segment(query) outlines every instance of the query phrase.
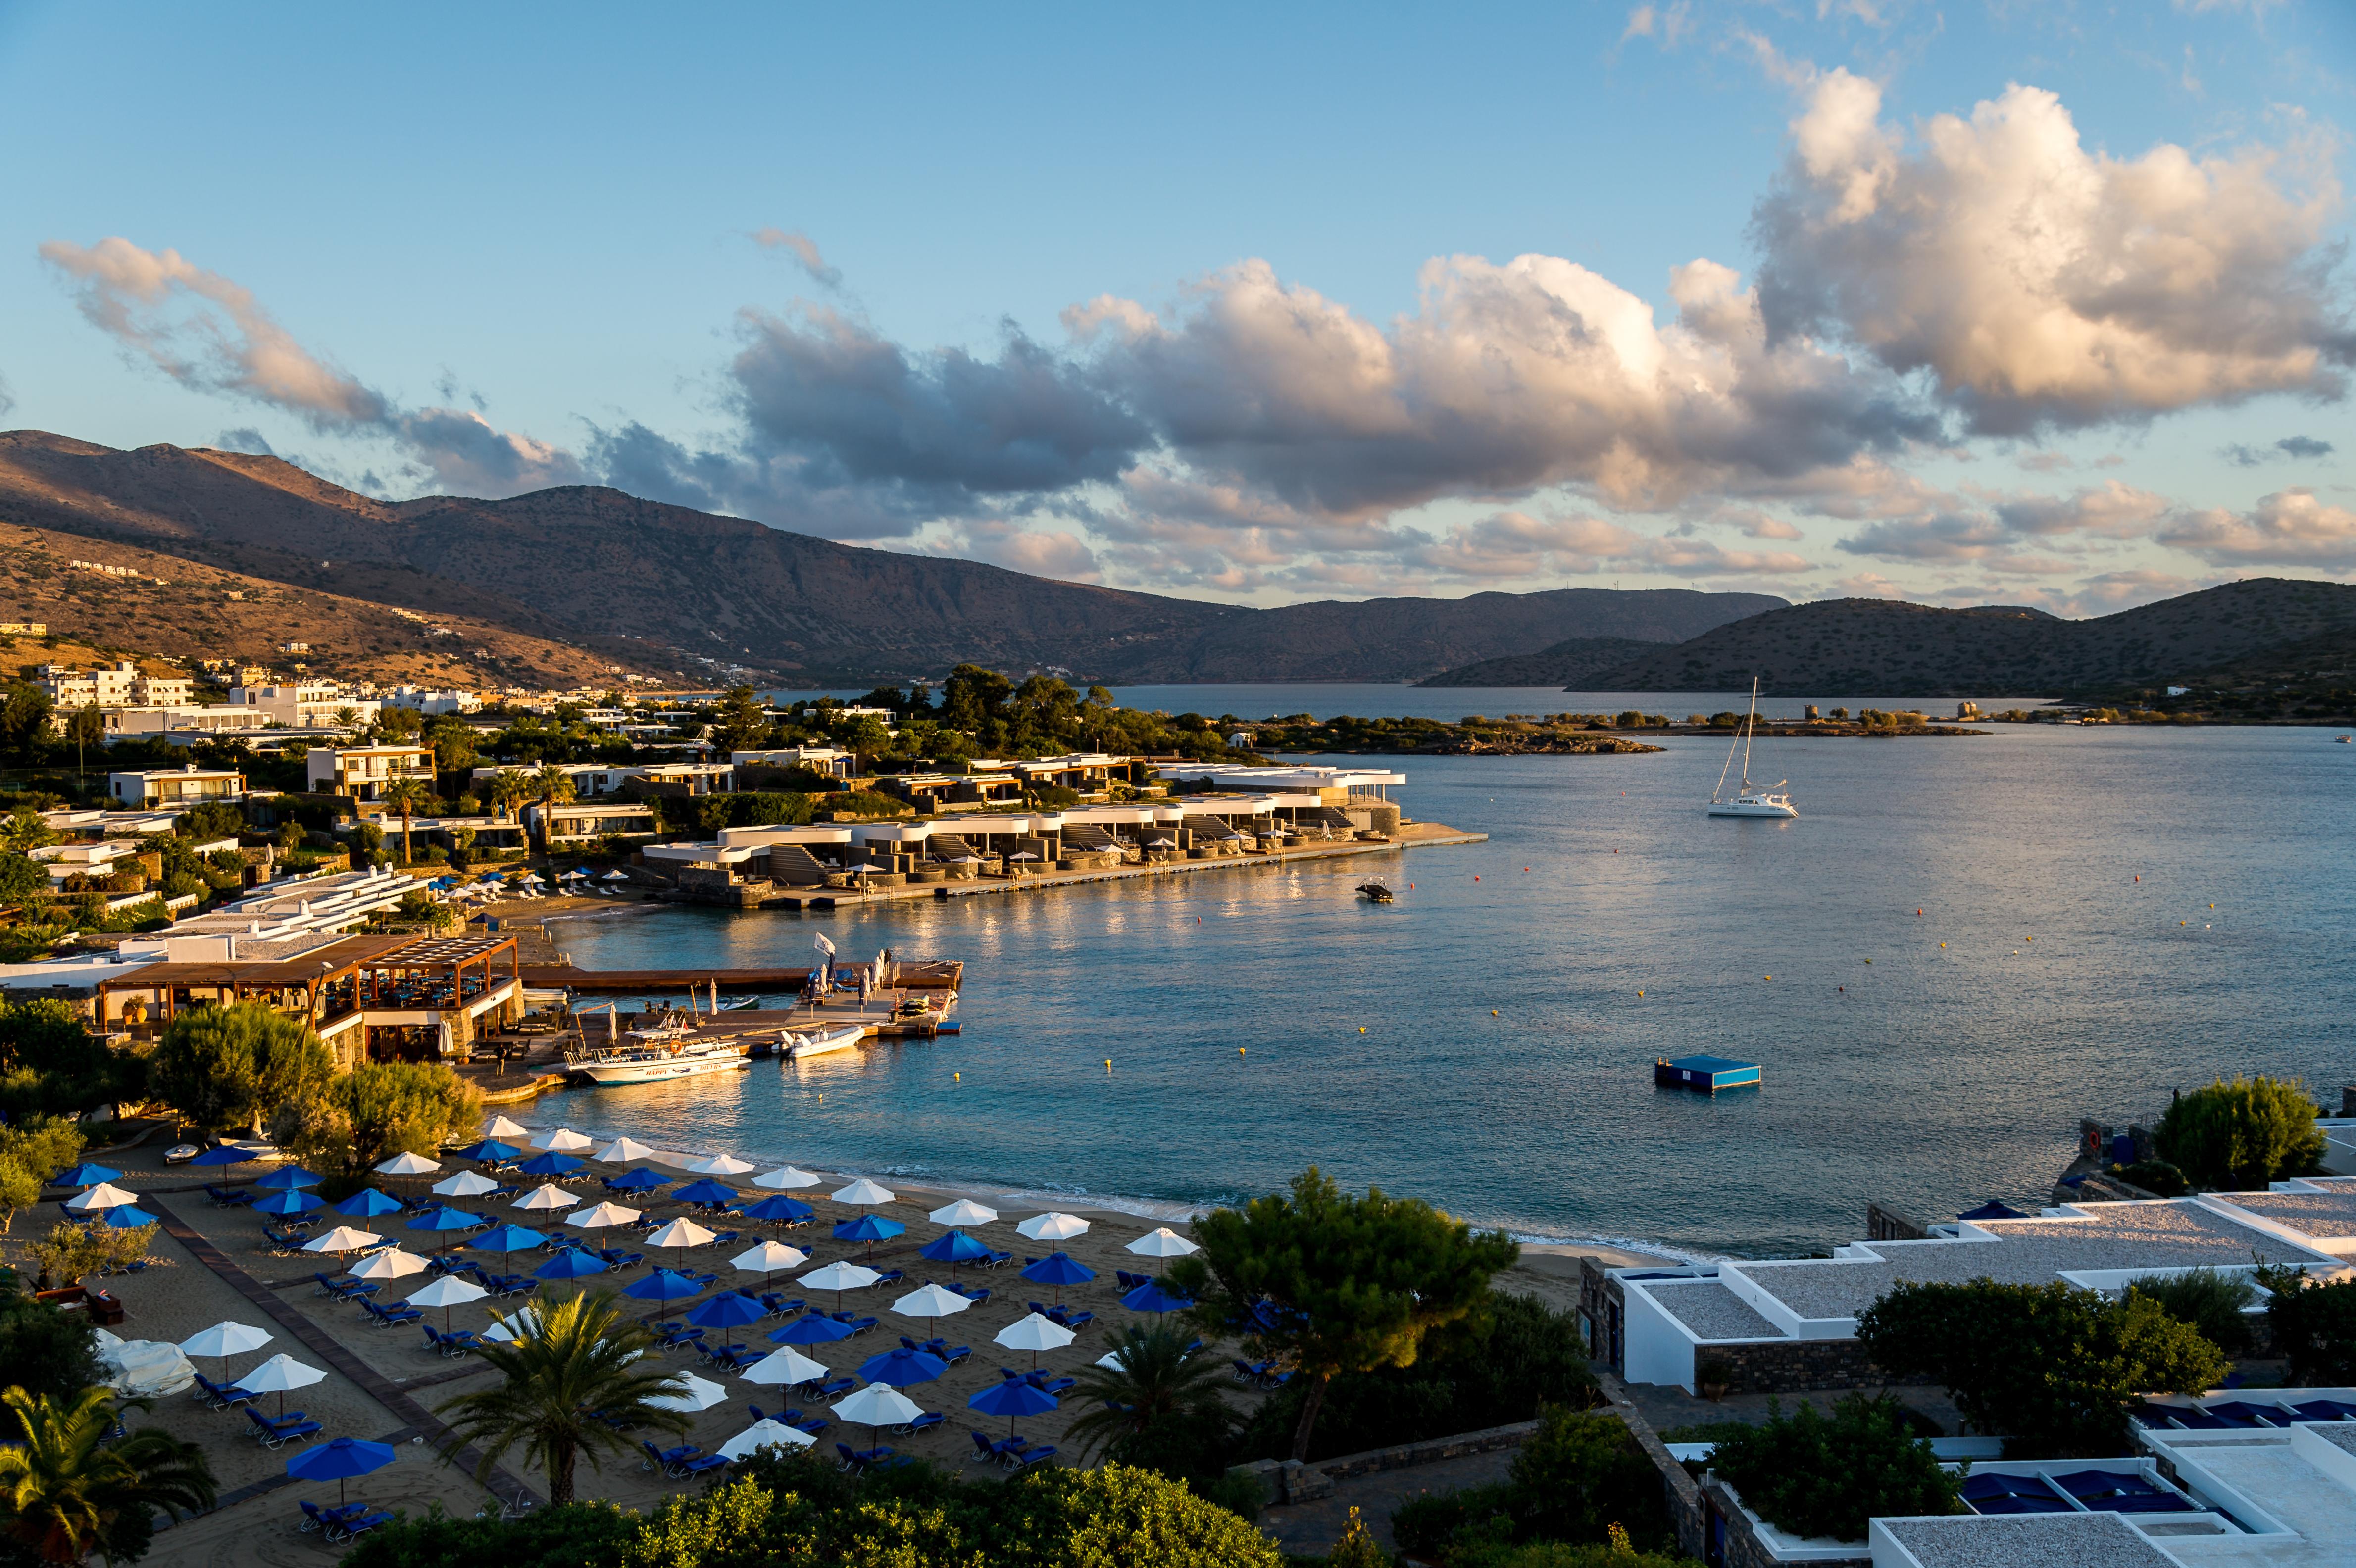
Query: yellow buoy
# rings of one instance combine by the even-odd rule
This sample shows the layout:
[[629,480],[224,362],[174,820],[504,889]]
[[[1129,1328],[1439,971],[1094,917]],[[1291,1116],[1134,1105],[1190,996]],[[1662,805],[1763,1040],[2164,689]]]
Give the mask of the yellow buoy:
[[1105,1059],[1105,1065],[1108,1071],[1111,1069],[1112,1063],[1110,1059]]
[[1367,1032],[1366,1026],[1359,1026],[1358,1033],[1364,1034]]
[[961,1083],[961,1072],[953,1072],[953,1081]]
[[1238,1047],[1238,1054],[1241,1055],[1247,1054],[1247,1048]]
[[1768,975],[1763,976],[1764,979],[1768,981],[1772,981],[1772,975]]
[[1641,999],[1645,994],[1641,988],[1637,994]]
[[1946,947],[1948,944],[1943,942],[1938,944],[1943,949]]
[[1492,1009],[1492,1016],[1499,1016],[1498,1009]]

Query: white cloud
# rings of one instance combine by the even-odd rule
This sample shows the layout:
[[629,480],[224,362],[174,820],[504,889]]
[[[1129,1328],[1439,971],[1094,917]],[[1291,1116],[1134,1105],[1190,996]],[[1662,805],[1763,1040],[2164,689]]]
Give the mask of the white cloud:
[[830,290],[839,288],[842,281],[841,270],[827,263],[814,240],[800,231],[790,231],[773,227],[765,227],[753,232],[751,238],[765,250],[782,251],[793,258],[801,270],[815,282]]
[[2331,270],[2329,233],[2340,198],[2322,136],[2203,158],[2169,144],[2126,160],[2084,147],[2071,115],[2052,92],[2017,83],[1965,117],[1935,115],[1910,145],[1880,122],[1878,87],[1837,69],[1811,78],[1785,176],[1754,212],[1754,232],[1765,253],[1758,293],[1774,331],[1826,333],[1853,342],[1900,374],[1927,373],[1944,400],[1978,432],[2014,433],[2132,418],[2276,391],[2338,398],[2356,345]]
[[2335,572],[2356,571],[2356,510],[2326,503],[2307,488],[2292,488],[2262,497],[2249,512],[2212,509],[2188,513],[2158,534],[2159,542],[2185,549],[2218,566],[2291,565],[2314,567]]
[[494,428],[474,411],[436,408],[409,411],[308,350],[262,307],[250,290],[216,272],[195,266],[172,249],[149,251],[119,236],[87,248],[57,240],[41,244],[40,257],[79,284],[78,304],[85,318],[183,386],[277,408],[323,433],[374,434],[391,439],[436,487],[497,496],[579,481],[584,475],[572,455],[552,445]]

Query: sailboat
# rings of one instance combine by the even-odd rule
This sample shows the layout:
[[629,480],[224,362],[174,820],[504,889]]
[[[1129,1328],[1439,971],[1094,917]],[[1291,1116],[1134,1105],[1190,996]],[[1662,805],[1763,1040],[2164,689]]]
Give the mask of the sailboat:
[[[1750,708],[1734,743],[1730,743],[1729,756],[1707,811],[1709,816],[1795,818],[1798,814],[1784,791],[1785,780],[1766,787],[1754,785],[1748,777],[1751,736],[1755,727],[1758,679],[1755,676]],[[1738,795],[1730,800],[1721,798],[1727,775],[1732,770],[1735,744],[1740,743],[1743,759],[1742,782]]]

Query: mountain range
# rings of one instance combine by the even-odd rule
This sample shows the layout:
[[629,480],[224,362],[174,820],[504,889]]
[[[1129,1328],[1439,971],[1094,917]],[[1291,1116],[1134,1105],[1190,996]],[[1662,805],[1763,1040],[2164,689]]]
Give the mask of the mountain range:
[[[1063,672],[1080,682],[1401,680],[1582,636],[1670,645],[1786,602],[1765,594],[1580,589],[1244,608],[1049,580],[963,560],[858,548],[591,486],[562,486],[498,501],[438,496],[390,504],[339,487],[277,457],[162,445],[123,451],[34,430],[0,433],[0,520],[30,531],[175,557],[338,603],[379,605],[501,627],[554,650],[568,647],[615,666],[707,684],[735,673],[804,687],[942,674],[958,662]],[[315,662],[354,669],[382,656],[356,627],[354,635],[313,637]],[[58,618],[20,583],[10,582],[25,618]],[[200,624],[153,628],[208,652]]]

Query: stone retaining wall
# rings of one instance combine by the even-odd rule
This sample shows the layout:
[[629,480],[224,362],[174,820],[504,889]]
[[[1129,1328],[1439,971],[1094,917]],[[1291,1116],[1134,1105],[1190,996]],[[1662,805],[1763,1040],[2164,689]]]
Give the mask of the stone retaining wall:
[[1331,1497],[1336,1482],[1366,1475],[1415,1467],[1520,1445],[1538,1431],[1540,1424],[1533,1420],[1318,1461],[1261,1460],[1231,1467],[1230,1474],[1242,1473],[1258,1478],[1269,1503],[1298,1504]]
[[1781,1393],[1880,1388],[1890,1381],[1869,1359],[1856,1339],[1833,1340],[1784,1340],[1705,1344],[1697,1350],[1697,1360],[1721,1360],[1734,1370],[1728,1392],[1738,1393]]

